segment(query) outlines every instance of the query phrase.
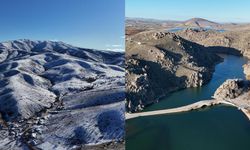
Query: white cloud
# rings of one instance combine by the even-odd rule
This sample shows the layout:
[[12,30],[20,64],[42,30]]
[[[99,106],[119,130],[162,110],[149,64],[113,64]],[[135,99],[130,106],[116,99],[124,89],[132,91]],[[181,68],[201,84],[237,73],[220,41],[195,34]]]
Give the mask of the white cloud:
[[106,50],[113,51],[125,51],[124,48],[125,47],[121,44],[106,44],[105,47],[106,45]]
[[112,51],[126,51],[124,49],[118,48],[112,48],[114,49],[110,48],[108,48],[105,50]]
[[116,45],[110,45],[113,47],[122,47],[122,45],[118,44]]
[[51,41],[57,42],[60,41],[56,38],[52,39],[49,40]]
[[124,46],[120,44],[119,44],[106,44],[105,46],[109,48],[120,48]]
[[107,44],[104,46],[109,47],[122,47],[122,45],[120,44]]

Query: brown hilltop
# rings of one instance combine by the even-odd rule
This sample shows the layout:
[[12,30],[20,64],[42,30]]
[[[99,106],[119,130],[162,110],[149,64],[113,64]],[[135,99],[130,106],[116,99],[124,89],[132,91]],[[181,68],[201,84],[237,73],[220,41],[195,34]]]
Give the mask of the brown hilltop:
[[188,20],[183,22],[184,27],[185,26],[192,27],[207,28],[206,27],[216,28],[220,27],[220,24],[215,22],[211,21],[201,18],[192,18]]

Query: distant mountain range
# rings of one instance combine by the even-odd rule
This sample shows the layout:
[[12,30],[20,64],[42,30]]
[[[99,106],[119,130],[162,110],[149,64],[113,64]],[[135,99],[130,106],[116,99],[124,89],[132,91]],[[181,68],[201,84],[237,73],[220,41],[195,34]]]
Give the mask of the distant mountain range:
[[166,29],[166,30],[170,29],[170,30],[178,28],[178,29],[195,28],[213,29],[220,30],[235,30],[250,29],[250,24],[246,23],[220,23],[201,18],[192,18],[188,20],[183,21],[165,20],[150,19],[138,18],[126,18],[126,35],[129,35],[137,33],[142,31],[156,29],[156,30],[161,29]]
[[203,18],[196,17],[188,19],[189,20],[166,20],[160,19],[144,18],[140,18],[126,17],[126,22],[135,22],[133,21],[142,22],[153,22],[157,23],[155,22],[162,23],[177,23],[184,24],[190,22],[195,23],[199,23],[204,24],[202,23],[209,24],[242,24],[244,23],[230,22],[218,22],[210,20]]

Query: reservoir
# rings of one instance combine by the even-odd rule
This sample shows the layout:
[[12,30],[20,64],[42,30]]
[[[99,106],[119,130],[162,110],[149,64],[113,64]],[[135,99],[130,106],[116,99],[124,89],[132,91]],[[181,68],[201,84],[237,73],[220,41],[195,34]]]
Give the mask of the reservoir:
[[[156,116],[142,117],[137,118],[126,121],[126,149],[129,150],[192,150],[225,150],[233,150],[237,149],[246,150],[250,150],[250,122],[244,114],[236,108],[227,106],[216,106],[210,108],[183,113],[163,115]],[[186,89],[172,93],[158,103],[148,107],[145,111],[160,110],[160,109],[173,108],[193,103],[199,101],[199,100],[210,99],[215,91],[226,79],[239,78],[245,78],[243,71],[242,65],[248,61],[244,57],[240,57],[229,55],[221,55],[225,61],[217,65],[211,81],[207,84],[199,88],[192,88]]]

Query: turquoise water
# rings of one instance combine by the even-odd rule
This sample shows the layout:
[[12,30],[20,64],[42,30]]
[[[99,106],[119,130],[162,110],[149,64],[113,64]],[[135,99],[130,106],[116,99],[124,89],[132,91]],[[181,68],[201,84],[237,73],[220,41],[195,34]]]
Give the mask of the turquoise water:
[[[220,106],[210,108],[191,112],[167,115],[163,115],[146,117],[142,117],[126,121],[126,149],[129,150],[237,150],[250,150],[250,122],[242,112],[232,107]],[[192,103],[201,100],[210,98],[221,83],[230,78],[245,78],[243,72],[242,65],[247,61],[245,58],[228,55],[220,55],[225,58],[223,62],[217,65],[212,80],[206,85],[200,88],[195,88],[187,89],[173,93],[158,103],[147,108],[146,111],[176,107]]]

